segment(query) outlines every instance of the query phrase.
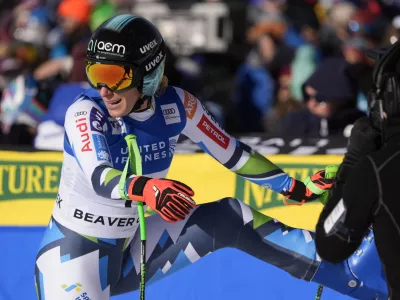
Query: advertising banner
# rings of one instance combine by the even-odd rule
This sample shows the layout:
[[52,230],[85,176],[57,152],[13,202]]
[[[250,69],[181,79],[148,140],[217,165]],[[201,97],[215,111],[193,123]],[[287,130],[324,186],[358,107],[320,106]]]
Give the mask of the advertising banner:
[[[198,204],[215,201],[227,197],[236,197],[256,209],[290,226],[313,230],[322,206],[319,202],[308,203],[302,206],[287,206],[283,204],[282,196],[272,191],[251,183],[238,176],[226,169],[211,157],[203,153],[193,153],[191,154],[178,154],[174,157],[168,177],[184,182],[193,188],[196,194],[194,198]],[[60,177],[62,161],[62,152],[22,152],[0,151],[0,225],[19,226],[42,226],[47,224],[56,198]],[[282,168],[291,176],[301,180],[330,164],[340,164],[342,157],[338,155],[314,155],[310,156],[270,155],[269,159]]]
[[[194,197],[197,203],[204,203],[213,201],[227,197],[235,197],[243,201],[255,209],[286,224],[286,225],[311,230],[313,231],[323,205],[318,201],[305,204],[301,206],[289,205],[285,205],[281,195],[245,180],[226,169],[210,156],[203,154],[189,154],[187,155],[177,155],[174,159],[168,177],[179,180],[184,182],[193,188],[196,194]],[[342,155],[321,155],[303,156],[281,155],[269,155],[268,158],[291,176],[297,179],[302,180],[329,165],[342,163]]]
[[0,151],[0,226],[5,225],[15,226],[40,225],[46,225],[50,217],[53,204],[57,194],[61,171],[62,152],[24,152]]

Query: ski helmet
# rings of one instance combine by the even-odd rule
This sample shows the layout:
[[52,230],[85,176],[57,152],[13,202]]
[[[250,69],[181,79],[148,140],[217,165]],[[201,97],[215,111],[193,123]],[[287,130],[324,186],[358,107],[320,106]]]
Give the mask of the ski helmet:
[[[165,61],[165,45],[162,37],[158,29],[150,22],[144,18],[129,14],[124,14],[112,17],[99,26],[92,36],[88,44],[86,55],[87,61],[86,71],[89,82],[94,88],[98,88],[101,84],[105,85],[114,90],[123,90],[135,87],[139,89],[143,96],[153,96],[157,91],[163,77]],[[110,67],[115,65],[120,67],[120,71],[116,70],[107,69],[107,65]],[[116,82],[110,83],[102,81],[110,81],[111,75]],[[114,78],[118,73],[121,78]]]

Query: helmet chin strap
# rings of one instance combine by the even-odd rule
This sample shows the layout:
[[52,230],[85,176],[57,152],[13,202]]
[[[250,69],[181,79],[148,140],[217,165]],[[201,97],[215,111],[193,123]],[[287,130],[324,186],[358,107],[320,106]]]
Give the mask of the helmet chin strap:
[[[142,112],[150,108],[151,108],[151,101],[152,96],[144,95],[141,92],[141,96],[135,104],[130,113],[137,112]],[[168,78],[165,76],[163,76],[162,80],[155,95],[156,97],[162,95],[165,91],[168,85]],[[146,108],[142,109],[139,108],[144,104],[145,100],[149,100],[147,104]],[[139,91],[142,92],[143,82],[138,88]]]
[[150,100],[152,96],[142,95],[142,97],[138,99],[138,100],[133,107],[130,113],[137,112],[141,112],[146,110],[150,108],[151,106],[151,101],[148,101],[147,106],[146,108],[142,109],[140,109],[142,105],[143,105],[146,100]]

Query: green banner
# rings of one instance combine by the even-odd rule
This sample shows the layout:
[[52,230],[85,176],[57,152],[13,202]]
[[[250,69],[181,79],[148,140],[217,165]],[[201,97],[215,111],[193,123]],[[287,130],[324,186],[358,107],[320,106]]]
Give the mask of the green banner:
[[[279,207],[284,206],[283,200],[283,196],[261,186],[259,186],[248,181],[241,177],[237,176],[236,175],[235,197],[240,199],[253,208],[257,210],[262,210],[270,208]],[[302,181],[307,177],[312,175],[320,170],[325,168],[327,166],[324,164],[314,164],[310,165],[298,164],[294,164],[280,163],[279,166],[287,173],[292,177]]]
[[[247,181],[231,172],[222,166],[211,157],[205,154],[182,154],[174,157],[168,177],[186,183],[196,191],[195,199],[197,204],[212,202],[227,197],[236,197],[262,213],[277,219],[292,227],[312,228],[320,212],[322,205],[316,202],[308,203],[302,206],[284,205],[282,196],[270,190]],[[38,226],[46,225],[50,217],[57,194],[61,174],[62,160],[62,153],[44,152],[31,153],[27,152],[0,151],[0,225],[23,226],[29,225]],[[305,156],[275,155],[267,157],[291,176],[302,180],[331,164],[339,164],[342,158],[338,156],[321,155]]]
[[0,161],[0,201],[5,200],[28,199],[35,199],[44,198],[55,199],[57,194],[61,170],[61,163],[51,162],[30,162]]

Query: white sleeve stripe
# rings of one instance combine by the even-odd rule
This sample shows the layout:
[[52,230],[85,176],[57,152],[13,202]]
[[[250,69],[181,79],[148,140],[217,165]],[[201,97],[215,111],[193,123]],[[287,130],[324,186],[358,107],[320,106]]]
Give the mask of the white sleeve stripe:
[[116,185],[113,189],[111,193],[111,199],[121,199],[121,196],[119,192],[119,185]]
[[250,153],[243,151],[243,153],[241,157],[235,166],[230,169],[232,171],[236,171],[238,170],[245,165],[250,158]]
[[101,174],[100,179],[100,186],[104,184],[103,183],[105,182],[105,180],[107,173],[113,168],[105,168]]

